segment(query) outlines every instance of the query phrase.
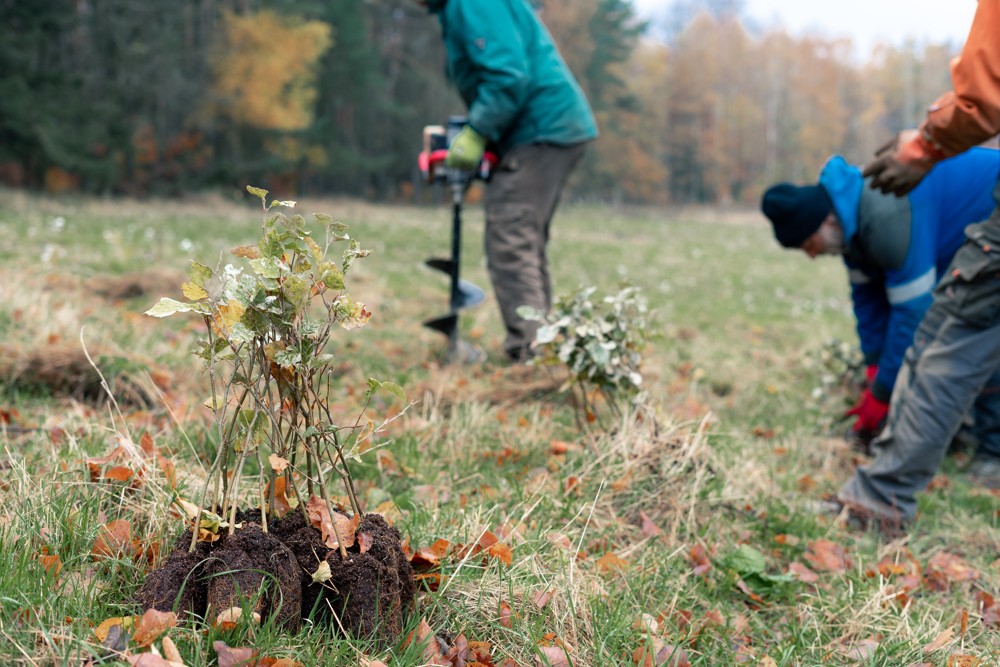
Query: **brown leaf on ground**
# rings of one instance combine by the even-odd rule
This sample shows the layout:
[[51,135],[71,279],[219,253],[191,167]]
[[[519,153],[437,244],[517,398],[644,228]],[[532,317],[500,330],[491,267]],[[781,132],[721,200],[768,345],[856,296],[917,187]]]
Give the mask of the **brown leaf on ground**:
[[360,532],[356,534],[359,550],[361,554],[367,553],[373,545],[374,541],[374,537],[371,533],[365,532]]
[[871,636],[860,640],[843,642],[839,650],[846,657],[851,660],[860,661],[868,661],[875,652],[881,640],[881,636]]
[[945,552],[939,552],[932,557],[926,569],[925,582],[931,590],[943,591],[948,590],[953,583],[975,580],[979,577],[978,571],[966,564],[963,559],[958,556]]
[[931,663],[926,662],[923,662],[919,663],[912,663],[906,666],[909,667],[933,667],[935,666]]
[[568,653],[563,647],[557,646],[544,646],[537,648],[542,656],[535,656],[534,663],[536,667],[570,667],[571,663]]
[[102,644],[106,641],[112,627],[116,626],[126,630],[132,628],[135,620],[131,615],[127,617],[114,617],[106,619],[97,626],[94,631],[94,637],[98,643]]
[[950,628],[948,628],[939,633],[935,639],[922,647],[922,653],[930,653],[938,650],[951,642],[955,636],[955,632]]
[[124,660],[134,667],[185,667],[183,662],[172,661],[150,652],[133,655],[125,655]]
[[792,562],[789,566],[789,573],[794,575],[802,582],[810,584],[815,583],[819,581],[819,575],[804,564],[797,562]]
[[58,580],[59,575],[62,568],[61,558],[57,555],[51,555],[46,553],[42,553],[37,558],[47,573],[51,575],[54,579]]
[[489,547],[486,551],[487,554],[506,566],[510,566],[512,562],[512,552],[510,548],[500,542]]
[[169,629],[176,626],[178,621],[177,613],[171,612],[163,612],[153,609],[149,609],[143,615],[135,626],[133,640],[138,646],[148,646]]
[[498,615],[499,621],[501,626],[508,629],[511,629],[513,624],[513,612],[510,604],[505,601],[501,600],[499,604]]
[[[295,497],[294,492],[288,487],[286,478],[283,476],[278,476],[275,480],[274,505],[276,513],[279,517],[283,516],[293,509],[292,501]],[[263,499],[265,503],[270,502],[270,481],[264,486]],[[291,492],[291,498],[288,496]]]
[[372,661],[362,661],[362,667],[389,667],[383,661],[379,660]]
[[808,549],[804,557],[817,571],[828,571],[840,574],[845,572],[851,565],[851,560],[843,546],[826,539],[818,539],[808,543]]
[[946,667],[979,667],[982,663],[982,659],[976,657],[971,655],[963,654],[953,654],[946,660]]
[[557,547],[567,550],[572,549],[572,543],[568,536],[562,533],[556,532],[550,532],[546,539],[552,544]]
[[218,656],[218,667],[252,667],[256,658],[257,652],[255,649],[244,647],[230,647],[223,641],[217,640],[213,642],[213,647]]
[[662,532],[660,528],[652,521],[644,511],[640,510],[639,515],[641,522],[641,529],[644,536],[650,538],[660,535]]
[[[360,523],[360,516],[349,517],[336,511],[331,515],[328,504],[321,498],[312,495],[306,505],[306,508],[311,524],[321,531],[321,536],[326,546],[332,549],[342,548],[350,548],[355,542],[357,528]],[[343,540],[342,546],[338,540]]]
[[692,566],[692,570],[694,574],[701,576],[707,575],[713,566],[704,545],[698,544],[691,548],[688,555]]
[[283,658],[265,657],[256,663],[255,667],[304,667],[303,663],[294,660],[289,658]]
[[441,645],[429,624],[422,618],[419,623],[417,628],[412,631],[405,640],[404,645],[408,646],[414,643],[419,646],[423,646],[423,658],[427,664],[438,665],[444,665],[449,664],[441,653]]
[[650,641],[634,650],[632,656],[634,664],[638,667],[690,667],[690,662],[685,649],[672,644],[666,644],[661,638],[653,637]]
[[533,600],[536,606],[540,609],[544,608],[551,600],[555,592],[554,589],[548,589],[534,593]]
[[554,439],[550,441],[550,454],[555,455],[563,455],[569,452],[577,452],[581,450],[580,446],[574,443]]
[[183,660],[176,646],[173,641],[169,636],[165,636],[162,641],[162,646],[164,657],[169,661],[183,665]]
[[978,591],[975,596],[976,601],[980,604],[983,625],[989,628],[1000,628],[1000,605],[995,600],[993,596],[985,592]]
[[414,569],[430,569],[439,566],[441,561],[447,554],[452,545],[449,541],[442,539],[438,539],[431,546],[418,549],[414,552],[410,560]]
[[106,558],[115,558],[134,554],[132,543],[131,527],[128,521],[119,519],[110,522],[100,528],[90,553],[97,559]]
[[629,567],[628,562],[609,551],[597,561],[597,567],[600,572],[605,573],[619,572]]

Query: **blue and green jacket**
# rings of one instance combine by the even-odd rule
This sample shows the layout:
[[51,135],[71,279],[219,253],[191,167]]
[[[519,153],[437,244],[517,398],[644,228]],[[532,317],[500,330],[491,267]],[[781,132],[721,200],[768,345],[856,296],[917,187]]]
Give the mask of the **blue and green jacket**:
[[447,57],[447,74],[467,105],[470,126],[489,140],[501,154],[516,146],[531,143],[576,144],[594,139],[597,135],[596,123],[583,92],[561,57],[550,35],[526,0],[429,0],[428,8],[439,16]]
[[964,231],[967,225],[987,219],[996,206],[992,193],[1000,175],[1000,151],[976,148],[937,165],[907,197],[899,198],[872,190],[864,180],[859,169],[838,156],[831,157],[823,168],[819,180],[829,195],[845,234],[845,263],[849,272],[853,305],[862,350],[866,364],[878,364],[879,370],[872,387],[873,394],[882,400],[889,400],[906,348],[912,343],[915,330],[932,302],[932,291],[965,238]]

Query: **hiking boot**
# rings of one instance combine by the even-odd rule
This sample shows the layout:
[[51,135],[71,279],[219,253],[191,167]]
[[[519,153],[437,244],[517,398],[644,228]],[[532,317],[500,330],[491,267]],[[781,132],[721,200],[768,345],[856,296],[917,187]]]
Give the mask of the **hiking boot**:
[[833,519],[835,523],[852,532],[866,532],[871,530],[883,536],[893,539],[900,537],[906,533],[904,520],[902,516],[891,516],[878,513],[857,503],[843,500],[835,496],[828,496],[810,508],[815,513],[828,516]]
[[976,456],[964,471],[972,483],[987,489],[994,490],[1000,490],[1000,458],[989,456]]

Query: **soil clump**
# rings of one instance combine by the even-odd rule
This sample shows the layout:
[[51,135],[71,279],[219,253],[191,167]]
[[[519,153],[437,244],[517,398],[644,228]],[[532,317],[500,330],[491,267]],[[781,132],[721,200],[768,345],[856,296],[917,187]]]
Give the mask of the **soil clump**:
[[[231,607],[250,607],[264,620],[273,617],[278,625],[294,633],[304,618],[342,628],[349,636],[387,646],[399,640],[416,592],[412,569],[402,550],[399,531],[378,514],[364,514],[357,530],[357,538],[344,559],[339,550],[327,547],[318,531],[297,511],[270,523],[268,534],[261,529],[258,513],[240,512],[244,525],[231,536],[224,533],[215,543],[199,542],[194,552],[189,553],[190,529],[180,536],[164,563],[151,572],[136,596],[144,611],[150,608],[203,618],[210,623],[218,613]],[[313,575],[324,561],[330,566],[329,580],[315,583]]]

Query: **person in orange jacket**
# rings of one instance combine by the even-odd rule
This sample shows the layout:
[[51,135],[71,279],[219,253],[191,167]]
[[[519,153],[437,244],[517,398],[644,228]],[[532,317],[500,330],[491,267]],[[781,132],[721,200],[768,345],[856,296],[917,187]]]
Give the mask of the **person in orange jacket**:
[[[837,495],[838,504],[856,518],[874,520],[883,525],[899,525],[915,518],[917,507],[916,494],[927,487],[968,410],[992,374],[1000,368],[1000,209],[996,209],[988,220],[967,227],[965,240],[936,288],[933,302],[921,326],[925,336],[911,347],[893,391],[887,428],[872,444],[876,459],[859,469]],[[929,109],[918,130],[906,130],[881,149],[863,171],[873,188],[900,196],[907,194],[942,160],[966,151],[1000,133],[1000,0],[980,0],[966,44],[951,66],[953,90],[941,96]],[[976,456],[969,467],[968,474],[985,487],[1000,488],[1000,458]],[[1000,204],[1000,181],[993,194]]]

